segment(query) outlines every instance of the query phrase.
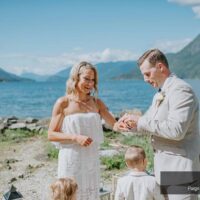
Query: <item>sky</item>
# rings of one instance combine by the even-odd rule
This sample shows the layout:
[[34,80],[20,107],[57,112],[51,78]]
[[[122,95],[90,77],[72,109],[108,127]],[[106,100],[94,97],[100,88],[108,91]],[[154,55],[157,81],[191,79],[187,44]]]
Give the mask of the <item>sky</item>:
[[166,53],[179,51],[196,37],[200,32],[200,0],[95,0],[0,0],[0,68],[12,73],[19,74],[26,72],[30,72],[43,75],[47,75],[54,74],[59,71],[80,61],[85,60],[95,64],[101,62],[135,60],[145,51],[151,48],[158,48]]

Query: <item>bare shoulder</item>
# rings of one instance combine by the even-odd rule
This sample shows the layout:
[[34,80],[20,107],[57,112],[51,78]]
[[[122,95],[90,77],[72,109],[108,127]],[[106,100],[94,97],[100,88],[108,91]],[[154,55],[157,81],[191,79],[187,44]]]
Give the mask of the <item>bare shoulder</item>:
[[96,102],[98,105],[104,104],[102,100],[98,98],[97,97]]
[[67,96],[61,96],[63,97],[59,97],[56,101],[54,105],[53,112],[54,116],[55,115],[62,113],[64,109],[68,106],[69,100]]
[[106,105],[105,104],[101,99],[97,98],[96,101],[98,106],[100,110],[105,110],[106,109],[107,110],[108,109]]
[[59,97],[56,102],[55,104],[62,106],[67,106],[69,101],[69,100],[68,96],[61,96],[63,97]]

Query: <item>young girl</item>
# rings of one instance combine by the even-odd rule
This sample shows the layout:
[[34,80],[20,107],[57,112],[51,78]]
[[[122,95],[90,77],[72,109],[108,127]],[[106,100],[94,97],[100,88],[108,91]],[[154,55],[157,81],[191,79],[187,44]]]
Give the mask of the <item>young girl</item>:
[[76,200],[76,194],[78,187],[77,182],[76,184],[75,180],[68,178],[60,178],[52,184],[51,185],[50,187],[52,192],[52,200]]

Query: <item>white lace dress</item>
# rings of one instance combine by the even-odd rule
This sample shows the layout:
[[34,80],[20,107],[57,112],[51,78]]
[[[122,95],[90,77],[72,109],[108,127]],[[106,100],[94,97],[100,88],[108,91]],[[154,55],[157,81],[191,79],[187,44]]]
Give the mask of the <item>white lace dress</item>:
[[77,200],[99,200],[100,175],[100,170],[99,149],[100,143],[104,142],[103,141],[103,132],[102,128],[100,115],[97,113],[78,113],[66,116],[65,117],[61,129],[63,133],[78,134],[85,135],[91,137],[93,140],[92,144],[87,147],[83,147],[77,144],[69,144],[65,145],[61,144],[59,145],[58,170],[58,178],[65,177],[74,177],[78,184],[78,189]]

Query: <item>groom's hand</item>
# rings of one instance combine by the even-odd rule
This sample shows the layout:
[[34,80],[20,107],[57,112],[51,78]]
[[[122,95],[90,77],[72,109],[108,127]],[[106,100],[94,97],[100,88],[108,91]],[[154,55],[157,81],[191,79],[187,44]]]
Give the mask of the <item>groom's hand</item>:
[[127,114],[127,113],[119,119],[119,123],[123,123],[127,125],[125,126],[129,129],[133,129],[137,127],[137,123],[140,117],[141,116],[131,114]]

